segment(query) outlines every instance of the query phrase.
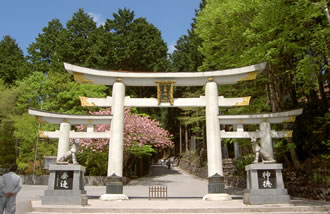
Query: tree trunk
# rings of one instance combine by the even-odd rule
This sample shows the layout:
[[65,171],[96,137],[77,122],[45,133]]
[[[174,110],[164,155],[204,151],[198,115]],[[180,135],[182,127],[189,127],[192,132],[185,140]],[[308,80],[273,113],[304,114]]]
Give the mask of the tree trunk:
[[296,153],[296,151],[293,147],[291,150],[290,148],[290,153],[292,161],[293,161],[293,166],[294,164],[295,169],[302,169],[302,166],[300,162]]
[[283,156],[288,168],[291,168],[292,166],[292,165],[286,154],[283,154]]
[[223,143],[223,150],[222,148],[223,152],[223,159],[225,159],[229,158],[229,153],[227,143]]
[[140,173],[139,172],[141,178],[143,175],[143,158],[140,158],[139,160],[139,164],[140,168],[139,166],[140,171],[139,169]]
[[326,94],[324,90],[324,82],[322,76],[322,74],[319,74],[318,77],[318,81],[319,91],[321,98],[322,104],[324,105],[325,109],[328,109],[328,102]]
[[276,112],[280,111],[279,99],[278,98],[278,92],[277,94],[275,83],[276,85],[276,79],[273,74],[273,70],[271,66],[272,65],[269,65],[268,74],[268,83],[270,99],[272,108],[272,112]]
[[182,153],[182,127],[180,122],[179,134],[180,138],[179,136],[179,154],[180,152],[179,157]]

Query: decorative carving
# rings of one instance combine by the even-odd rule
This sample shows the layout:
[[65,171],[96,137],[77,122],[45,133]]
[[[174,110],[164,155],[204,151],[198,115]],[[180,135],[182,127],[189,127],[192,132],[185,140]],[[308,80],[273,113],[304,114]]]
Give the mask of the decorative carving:
[[287,120],[283,121],[284,123],[295,122],[296,118],[296,115],[291,115],[293,116],[289,116]]
[[257,74],[256,70],[255,72],[250,72],[246,74],[246,76],[236,81],[239,82],[251,80],[255,80],[257,75]]
[[44,131],[39,131],[39,137],[42,138],[48,138],[48,134],[47,136]]
[[283,135],[284,138],[292,138],[293,131],[291,130],[292,131],[287,131],[286,134]]
[[75,81],[83,83],[93,83],[93,80],[90,80],[85,78],[83,73],[81,73],[73,72],[74,78]]
[[259,156],[261,157],[262,161],[262,163],[275,163],[276,161],[272,158],[271,158],[270,154],[269,154],[265,151],[259,146],[257,138],[253,136],[252,138],[251,136],[252,148],[252,149],[255,154],[255,158],[254,163],[258,163],[259,161]]
[[247,97],[242,97],[243,101],[235,103],[234,107],[235,106],[245,106],[249,105],[249,104],[251,97],[251,96]]
[[94,106],[92,107],[96,106],[95,103],[86,101],[88,100],[88,97],[80,97],[81,106]]
[[43,118],[39,116],[35,116],[36,119],[38,123],[49,123],[47,121],[42,119]]
[[157,93],[158,105],[162,102],[169,102],[172,106],[173,104],[173,86],[176,81],[158,81],[154,82],[157,84]]

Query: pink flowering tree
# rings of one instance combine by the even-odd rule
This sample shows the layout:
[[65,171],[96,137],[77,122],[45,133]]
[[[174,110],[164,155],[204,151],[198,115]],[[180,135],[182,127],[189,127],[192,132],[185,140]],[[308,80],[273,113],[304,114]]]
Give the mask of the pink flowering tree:
[[[160,127],[160,123],[145,116],[141,116],[134,113],[131,113],[130,109],[125,109],[124,114],[124,167],[129,168],[133,165],[137,158],[141,159],[144,157],[150,157],[154,152],[169,148],[173,146],[173,142],[171,140],[172,135],[166,130]],[[80,139],[80,147],[82,150],[87,149],[91,150],[94,152],[107,152],[105,151],[108,147],[109,143],[109,139]],[[98,132],[102,132],[110,130],[110,125],[94,125],[94,131]],[[90,112],[90,114],[95,115],[111,115],[111,111],[108,109],[95,112]],[[77,126],[77,131],[85,131],[86,127],[82,126]],[[111,144],[111,138],[110,141]]]

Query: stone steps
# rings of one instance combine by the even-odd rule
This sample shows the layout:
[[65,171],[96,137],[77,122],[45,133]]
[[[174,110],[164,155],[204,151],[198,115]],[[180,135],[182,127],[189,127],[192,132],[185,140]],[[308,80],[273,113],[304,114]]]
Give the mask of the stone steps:
[[[329,214],[329,212],[327,211],[308,211],[306,212],[264,212],[262,213],[273,214],[280,214],[278,213],[285,214],[298,214],[296,213],[305,214]],[[234,214],[232,213],[239,214],[254,214],[257,212],[229,212],[225,213],[221,212],[216,212],[214,213],[229,214]],[[43,214],[47,213],[58,214],[63,214],[63,212],[29,212],[26,214]],[[133,212],[128,213],[116,212],[112,212],[112,214],[132,214]],[[195,213],[197,212],[185,212],[185,214],[190,214]],[[181,213],[183,212],[174,212],[170,214],[174,214]],[[134,214],[143,214],[139,212],[139,213],[134,212]],[[162,213],[157,213],[160,214],[165,214],[165,212],[160,212]],[[95,214],[100,214],[102,213],[98,213],[92,212]],[[200,212],[203,213],[207,213],[205,212]],[[72,211],[71,213],[73,213]]]
[[[86,207],[78,206],[48,206],[44,205],[36,206],[32,206],[32,212],[29,212],[29,214],[38,214],[53,213],[53,214],[76,213],[133,213],[137,214],[142,213],[156,213],[160,214],[165,213],[208,213],[213,213],[234,214],[241,213],[247,214],[258,213],[281,214],[306,214],[310,213],[319,214],[328,214],[330,211],[330,205],[314,206],[293,206],[289,204],[288,205],[268,206],[256,206],[234,207],[203,207],[193,207],[189,208],[189,206],[175,208],[175,204],[173,207],[173,202],[169,202],[168,207],[163,206],[159,208],[147,206],[145,208],[141,205],[138,207],[128,206],[127,208],[124,206],[120,207],[116,207],[110,203],[105,203],[104,206],[84,206]],[[141,204],[145,202],[141,200]],[[194,204],[194,201],[190,202]]]

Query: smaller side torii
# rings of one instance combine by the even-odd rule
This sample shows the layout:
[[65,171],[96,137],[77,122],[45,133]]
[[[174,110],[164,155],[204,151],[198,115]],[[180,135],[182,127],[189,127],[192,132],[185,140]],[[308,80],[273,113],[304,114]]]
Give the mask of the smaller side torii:
[[[29,109],[29,114],[35,116],[39,123],[44,122],[51,124],[60,124],[60,130],[52,131],[40,131],[39,134],[41,138],[59,139],[58,143],[57,160],[56,162],[59,163],[67,155],[70,150],[70,139],[91,138],[110,138],[110,131],[102,132],[94,132],[94,125],[103,124],[110,124],[111,122],[112,116],[92,115],[80,115],[57,113],[53,113],[45,111],[37,110],[33,109]],[[71,125],[87,125],[87,132],[76,132],[71,130]]]
[[[220,131],[221,138],[250,138],[251,140],[260,138],[261,144],[261,148],[265,154],[269,155],[270,160],[274,160],[274,156],[272,142],[272,138],[281,138],[292,137],[292,131],[279,131],[271,130],[271,124],[277,124],[282,123],[295,122],[296,116],[302,114],[303,109],[298,109],[290,111],[273,113],[255,114],[245,115],[222,115],[218,117],[219,119],[220,125],[233,125],[236,131],[231,132],[223,130]],[[259,130],[257,130],[252,132],[244,131],[244,125],[248,124],[259,124]],[[275,162],[271,161],[269,162]]]

